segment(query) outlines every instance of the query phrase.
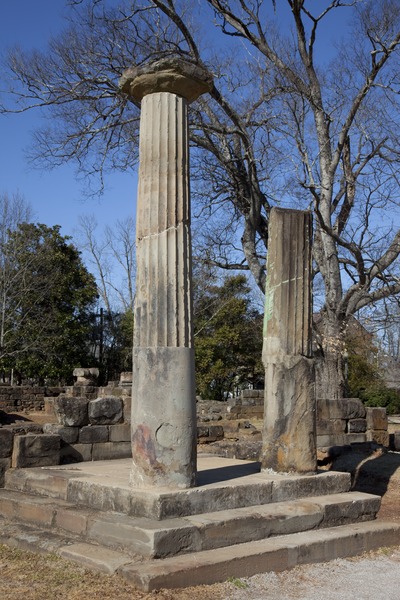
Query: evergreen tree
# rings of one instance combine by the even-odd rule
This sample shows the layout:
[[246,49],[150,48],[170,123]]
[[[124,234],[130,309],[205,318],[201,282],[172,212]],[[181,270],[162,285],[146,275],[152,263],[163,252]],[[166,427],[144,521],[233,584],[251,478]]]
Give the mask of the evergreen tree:
[[49,227],[43,224],[21,223],[9,236],[1,248],[3,267],[0,284],[2,291],[2,343],[0,351],[1,365],[3,370],[12,368],[23,377],[41,381],[48,380],[65,382],[72,379],[72,372],[75,367],[86,366],[89,359],[88,335],[90,328],[90,313],[97,294],[95,280],[82,263],[79,252],[67,237],[61,235],[59,226]]
[[254,384],[263,377],[263,368],[261,362],[262,340],[262,316],[251,305],[250,290],[245,276],[238,275],[225,278],[221,286],[213,285],[197,290],[195,297],[195,343],[197,392],[204,398],[222,400],[238,389]]

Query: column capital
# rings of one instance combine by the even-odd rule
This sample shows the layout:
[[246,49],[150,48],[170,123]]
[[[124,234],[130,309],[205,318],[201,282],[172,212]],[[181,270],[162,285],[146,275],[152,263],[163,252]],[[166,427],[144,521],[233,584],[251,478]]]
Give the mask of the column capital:
[[127,94],[136,100],[141,100],[146,95],[158,92],[169,92],[185,98],[189,102],[193,102],[202,94],[210,91],[212,86],[212,75],[208,70],[201,66],[184,60],[179,58],[171,57],[138,66],[129,68],[123,72],[119,82],[119,86],[122,92]]

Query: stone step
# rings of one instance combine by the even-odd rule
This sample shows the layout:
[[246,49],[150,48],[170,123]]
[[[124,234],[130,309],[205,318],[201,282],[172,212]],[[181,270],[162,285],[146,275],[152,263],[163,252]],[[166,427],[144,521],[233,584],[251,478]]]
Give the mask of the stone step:
[[231,577],[239,578],[252,576],[258,573],[272,571],[283,571],[302,564],[321,562],[357,555],[383,546],[387,547],[400,544],[400,524],[372,521],[292,534],[245,543],[220,549],[207,550],[169,558],[144,561],[120,551],[114,551],[99,545],[85,543],[23,524],[8,523],[0,517],[0,542],[14,547],[41,553],[54,552],[89,569],[110,574],[117,573],[139,589],[146,592],[163,588],[178,588],[224,581]]
[[258,463],[210,457],[200,457],[204,468],[199,473],[198,487],[187,489],[160,490],[144,489],[130,489],[129,482],[130,460],[110,461],[101,461],[76,465],[22,469],[10,469],[6,472],[5,485],[7,489],[60,499],[95,510],[119,512],[130,516],[145,517],[160,520],[233,509],[249,506],[255,506],[295,499],[347,492],[350,488],[350,473],[324,472],[312,476],[282,475],[266,472],[260,473]]
[[142,517],[136,518],[119,513],[106,513],[76,506],[69,502],[2,488],[0,492],[0,515],[7,520],[27,523],[34,526],[78,536],[82,541],[98,543],[111,548],[117,548],[149,558],[162,558],[183,553],[203,551],[266,538],[319,528],[338,526],[343,524],[374,519],[380,505],[380,497],[357,492],[351,492],[306,498],[206,513],[161,521]]
[[91,570],[101,572],[112,575],[125,564],[133,565],[135,557],[106,547],[92,544],[81,543],[78,537],[74,536],[63,535],[59,532],[49,531],[22,523],[15,522],[11,523],[0,517],[0,543],[23,550],[41,554],[54,553],[67,558]]
[[240,578],[271,571],[279,572],[290,569],[298,565],[326,561],[358,555],[383,546],[387,547],[400,544],[400,524],[371,521],[326,529],[303,532],[206,551],[158,560],[147,561],[142,564],[125,564],[117,572],[138,588],[146,592],[162,588],[179,588],[204,584],[210,584],[226,580],[231,577]]

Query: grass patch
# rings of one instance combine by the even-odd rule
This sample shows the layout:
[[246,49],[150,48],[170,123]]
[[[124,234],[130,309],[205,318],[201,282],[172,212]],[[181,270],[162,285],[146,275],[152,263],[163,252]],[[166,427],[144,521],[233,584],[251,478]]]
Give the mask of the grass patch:
[[243,589],[245,589],[249,587],[247,583],[240,579],[235,577],[231,577],[229,578],[228,578],[227,582],[233,585],[238,588]]

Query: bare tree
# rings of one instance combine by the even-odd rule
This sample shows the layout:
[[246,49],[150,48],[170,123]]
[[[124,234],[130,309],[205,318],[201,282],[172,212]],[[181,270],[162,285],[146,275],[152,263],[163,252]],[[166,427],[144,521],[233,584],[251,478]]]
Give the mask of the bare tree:
[[[14,105],[0,109],[4,111],[20,112],[46,106],[50,117],[49,124],[36,132],[33,157],[38,160],[40,165],[53,167],[70,160],[75,161],[80,172],[88,176],[97,175],[102,190],[104,173],[111,167],[124,170],[136,166],[138,154],[139,105],[119,93],[118,79],[127,66],[177,53],[189,60],[200,61],[200,53],[190,28],[195,16],[189,14],[184,2],[180,3],[187,25],[175,9],[174,2],[154,2],[145,0],[125,3],[110,9],[105,2],[86,2],[74,7],[70,27],[63,35],[51,40],[48,53],[25,53],[17,49],[11,52],[8,59],[9,97],[14,98]],[[242,71],[251,74],[246,82],[250,99],[238,110],[225,94],[236,85],[237,75],[225,70],[225,58],[220,67],[221,87],[213,86],[211,104],[198,103],[192,113],[192,143],[199,153],[193,152],[194,199],[199,202],[196,212],[203,216],[215,213],[215,206],[223,206],[223,211],[230,211],[232,220],[242,222],[239,244],[246,260],[238,259],[233,266],[224,253],[213,257],[214,262],[226,268],[250,268],[258,285],[263,289],[265,282],[265,249],[267,238],[267,215],[269,203],[262,189],[265,174],[267,145],[259,142],[256,149],[252,138],[254,128],[263,138],[266,122],[251,122],[257,106],[263,103],[263,91],[259,89],[257,76],[246,60]],[[217,77],[219,58],[209,56]],[[214,188],[210,197],[204,193],[204,186]]]
[[96,323],[94,330],[93,348],[101,366],[101,375],[105,381],[120,375],[121,370],[131,370],[131,356],[133,325],[133,309],[135,289],[134,285],[135,271],[135,224],[132,216],[122,221],[118,219],[113,226],[106,226],[103,230],[99,230],[98,224],[93,214],[80,217],[80,226],[77,232],[77,239],[84,258],[96,278],[99,297],[99,310],[95,313]]
[[134,298],[135,256],[135,225],[133,217],[129,217],[123,221],[118,219],[114,226],[106,226],[101,233],[98,228],[98,224],[93,214],[80,217],[80,225],[77,235],[79,247],[83,250],[86,260],[95,276],[97,281],[99,293],[104,306],[109,316],[118,311],[126,312],[133,310]]
[[[265,3],[257,0],[250,2],[226,2],[218,0],[208,0],[221,20],[221,29],[226,35],[238,37],[251,45],[274,70],[277,84],[285,87],[282,123],[286,138],[297,151],[297,186],[303,189],[315,215],[314,259],[324,284],[324,304],[322,314],[320,345],[324,360],[320,362],[320,394],[344,395],[343,362],[344,331],[349,316],[364,307],[400,291],[399,273],[400,231],[387,222],[385,229],[373,217],[376,211],[390,211],[398,207],[399,143],[389,124],[397,115],[397,77],[400,37],[400,5],[395,1],[367,2],[334,0],[322,3],[316,14],[307,0],[288,0],[295,38],[285,47],[275,44],[265,25]],[[317,40],[321,25],[334,11],[353,8],[355,34],[349,47],[340,47],[336,61],[324,73],[318,63]]]
[[[207,249],[206,260],[224,268],[249,269],[260,289],[265,285],[265,259],[269,208],[277,204],[312,210],[315,218],[314,267],[323,295],[321,299],[319,394],[330,398],[345,394],[343,371],[344,335],[349,316],[400,292],[399,268],[400,234],[398,229],[400,145],[395,129],[400,116],[398,104],[399,83],[400,5],[396,0],[281,0],[208,0],[199,4],[170,0],[141,0],[119,4],[99,2],[77,3],[70,29],[50,45],[49,52],[28,54],[13,50],[7,64],[17,86],[9,88],[20,104],[13,110],[27,110],[35,105],[49,107],[53,126],[37,135],[36,146],[42,160],[57,164],[74,158],[85,171],[103,173],[106,167],[129,168],[137,159],[138,106],[118,92],[118,77],[127,66],[171,54],[211,66],[215,82],[211,93],[194,104],[191,111],[192,175],[197,238]],[[347,16],[351,26],[348,35],[329,48],[330,56],[324,55],[324,28],[333,23],[338,29],[338,16]],[[210,23],[217,26],[210,36]]]

